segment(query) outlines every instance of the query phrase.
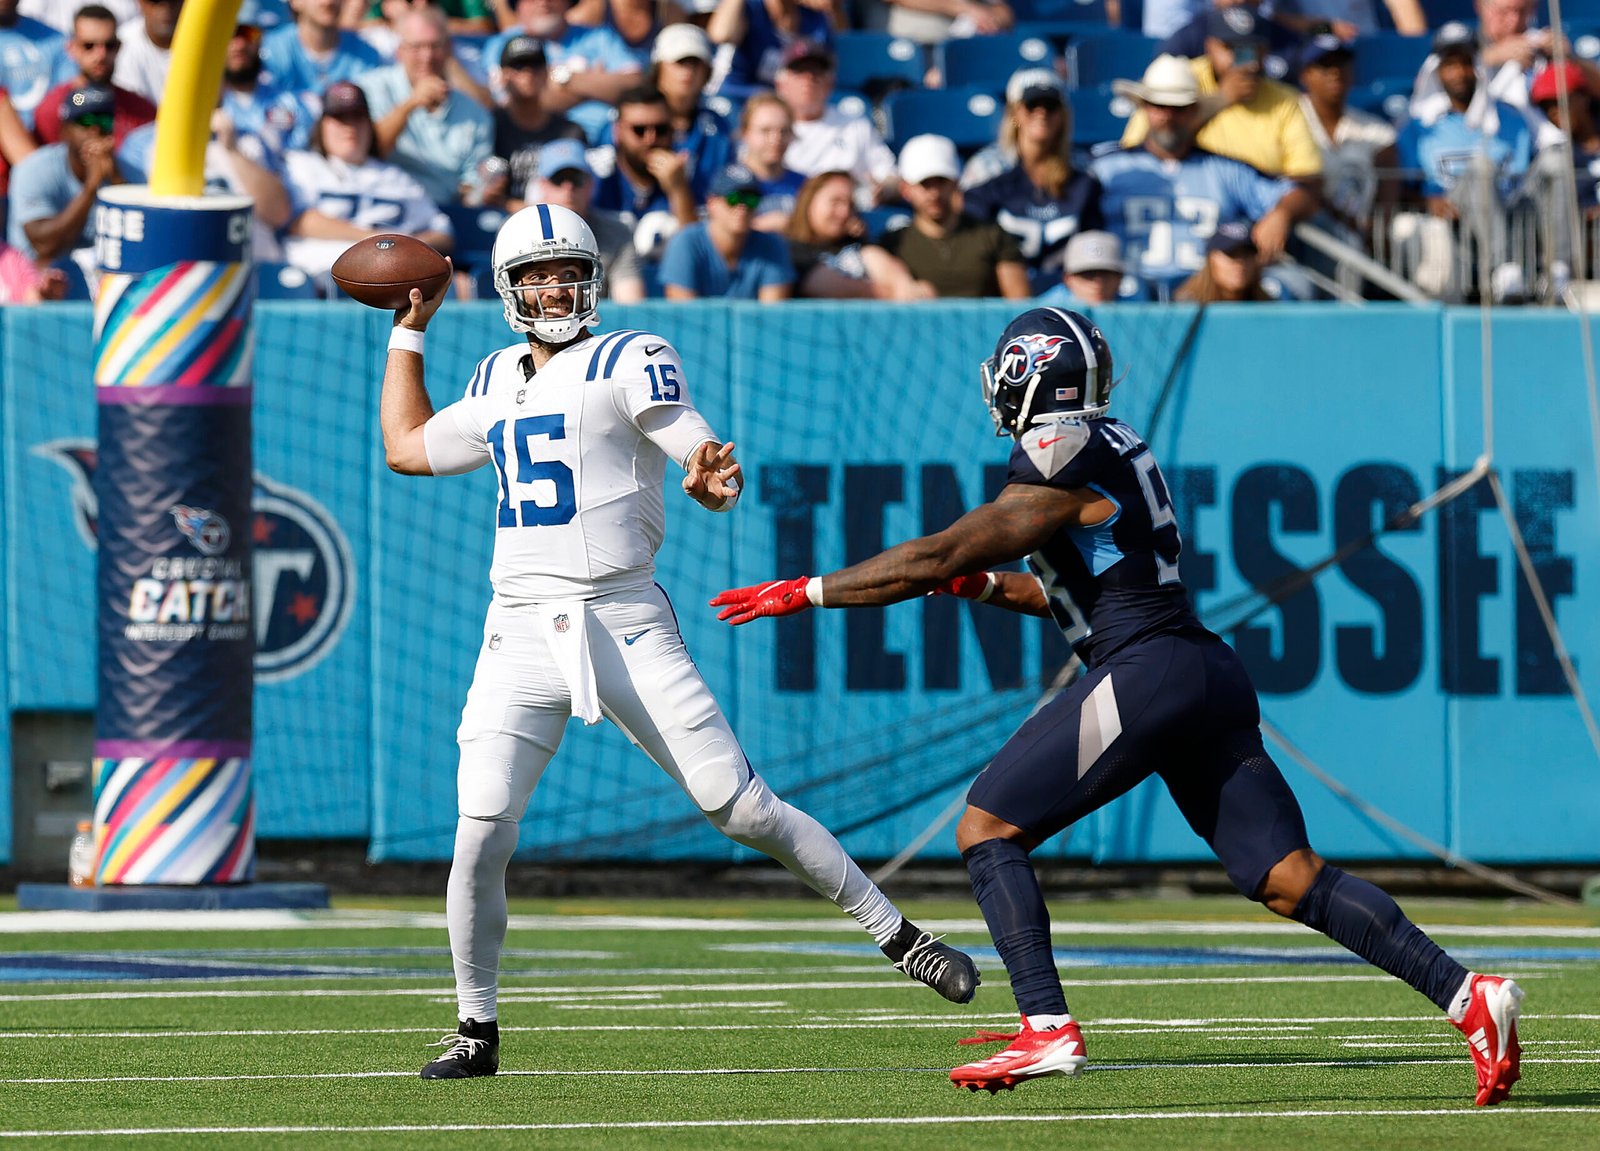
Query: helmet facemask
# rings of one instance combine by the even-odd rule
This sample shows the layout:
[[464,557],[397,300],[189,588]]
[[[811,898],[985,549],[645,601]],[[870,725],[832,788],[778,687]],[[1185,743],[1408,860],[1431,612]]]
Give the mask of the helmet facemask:
[[[536,252],[494,270],[494,285],[503,302],[505,318],[512,330],[531,334],[543,343],[560,344],[570,342],[585,328],[598,322],[598,305],[604,281],[603,267],[598,260],[583,252],[557,253]],[[554,283],[522,284],[518,282],[531,266],[559,260],[571,260],[584,265],[586,271],[574,280],[565,279]],[[570,309],[563,313],[548,310],[558,304],[557,296],[571,301]]]

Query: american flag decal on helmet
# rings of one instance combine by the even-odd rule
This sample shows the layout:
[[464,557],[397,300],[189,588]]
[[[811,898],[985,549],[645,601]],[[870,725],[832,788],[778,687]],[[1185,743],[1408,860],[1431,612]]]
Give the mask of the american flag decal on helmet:
[[1059,387],[1055,389],[1055,397],[1056,401],[1067,401],[1076,400],[1079,396],[1079,388],[1074,387]]

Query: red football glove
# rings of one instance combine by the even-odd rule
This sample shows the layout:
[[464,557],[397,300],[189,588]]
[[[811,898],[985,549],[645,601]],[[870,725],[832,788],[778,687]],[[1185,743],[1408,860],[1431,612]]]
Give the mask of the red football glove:
[[740,625],[762,617],[778,617],[796,614],[813,606],[807,596],[806,587],[810,577],[799,577],[794,579],[778,581],[723,591],[709,601],[711,606],[723,607],[717,618],[733,625]]
[[958,576],[933,589],[930,594],[951,595],[979,601],[986,601],[991,597],[996,586],[996,581],[993,573],[985,571],[969,575]]

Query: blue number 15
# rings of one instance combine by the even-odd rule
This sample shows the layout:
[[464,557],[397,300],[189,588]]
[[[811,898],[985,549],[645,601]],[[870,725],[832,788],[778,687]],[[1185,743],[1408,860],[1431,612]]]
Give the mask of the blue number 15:
[[645,371],[651,382],[652,400],[674,402],[680,399],[681,394],[676,365],[669,363],[656,364],[649,363],[645,365]]
[[[563,462],[551,460],[536,461],[532,458],[531,440],[542,436],[552,440],[565,439],[564,416],[556,414],[518,418],[512,426],[512,438],[517,464],[517,480],[513,481],[508,471],[505,440],[506,420],[497,421],[489,430],[487,439],[498,476],[501,497],[497,517],[497,527],[529,527],[562,525],[570,522],[576,515],[575,481],[571,469]],[[511,499],[511,483],[530,484],[546,479],[554,485],[555,501],[549,504],[541,504],[529,498],[513,506]]]

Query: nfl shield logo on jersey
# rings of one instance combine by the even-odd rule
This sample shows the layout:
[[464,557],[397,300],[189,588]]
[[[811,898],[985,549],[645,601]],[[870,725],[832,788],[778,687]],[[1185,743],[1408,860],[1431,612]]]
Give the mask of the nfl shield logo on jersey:
[[565,613],[557,615],[554,619],[554,628],[557,633],[564,633],[568,632],[570,625],[569,616]]

